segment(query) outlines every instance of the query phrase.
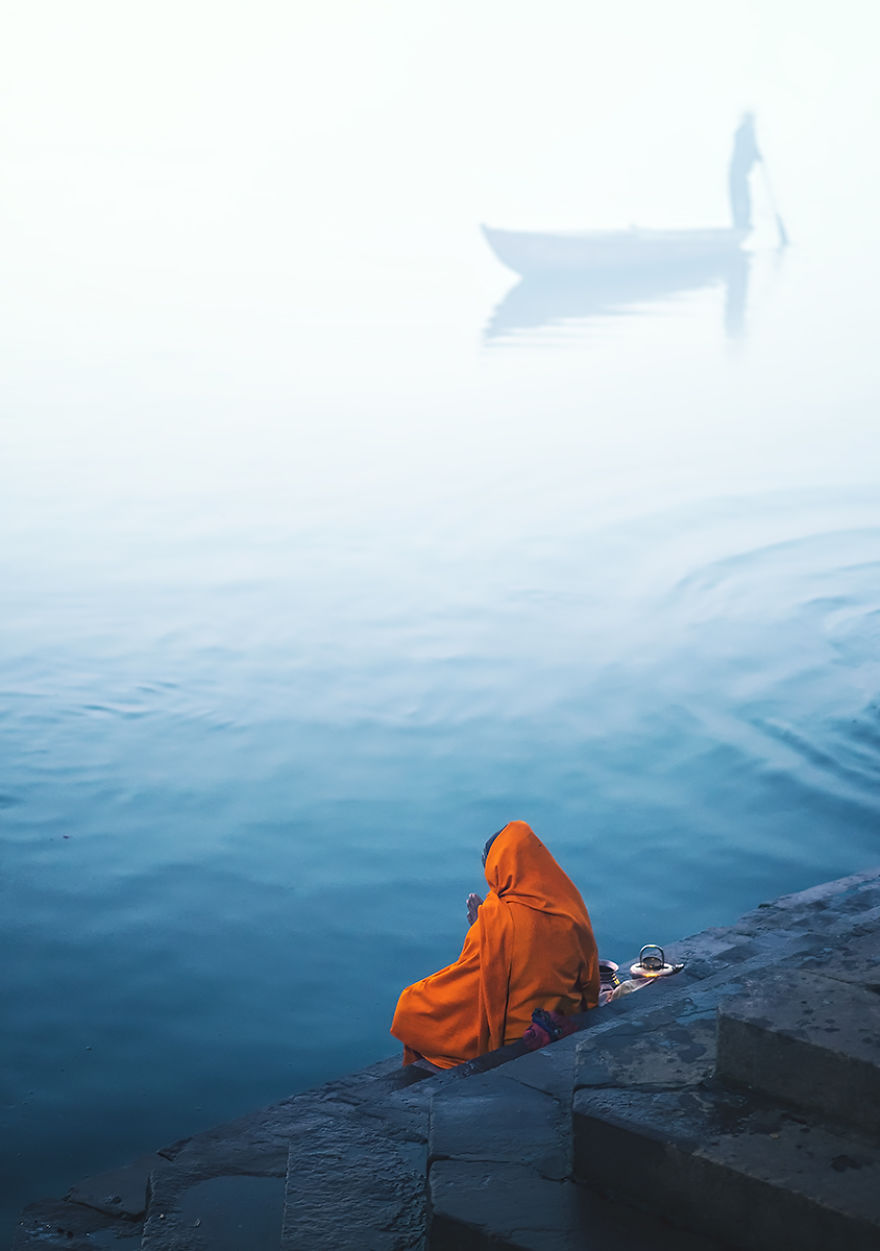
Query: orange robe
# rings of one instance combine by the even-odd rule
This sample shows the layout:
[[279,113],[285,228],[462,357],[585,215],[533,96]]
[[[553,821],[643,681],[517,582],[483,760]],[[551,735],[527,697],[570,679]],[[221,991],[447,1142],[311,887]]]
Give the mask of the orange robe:
[[578,890],[525,822],[510,822],[491,844],[484,870],[490,891],[467,934],[462,952],[457,962],[406,988],[400,996],[390,1032],[404,1044],[404,1065],[421,1056],[446,1069],[520,1038],[531,1023],[532,1010],[540,1008],[571,1014],[597,1006],[599,981],[597,949],[587,909]]

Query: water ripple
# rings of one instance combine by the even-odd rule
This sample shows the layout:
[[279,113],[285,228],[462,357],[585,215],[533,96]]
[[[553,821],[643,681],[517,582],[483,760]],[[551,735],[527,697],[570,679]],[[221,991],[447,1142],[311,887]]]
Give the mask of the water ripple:
[[742,548],[702,562],[677,579],[660,599],[655,629],[669,641],[660,652],[661,683],[675,683],[678,694],[704,722],[704,733],[747,746],[751,770],[771,770],[779,785],[801,786],[831,802],[833,796],[875,814],[878,808],[876,783],[880,770],[880,729],[877,696],[880,686],[880,560],[873,555],[880,544],[880,526],[810,529],[781,540]]

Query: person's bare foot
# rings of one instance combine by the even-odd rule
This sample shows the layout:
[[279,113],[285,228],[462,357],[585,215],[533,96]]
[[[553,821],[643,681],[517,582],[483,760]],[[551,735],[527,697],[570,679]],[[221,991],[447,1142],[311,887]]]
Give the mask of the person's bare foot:
[[469,926],[476,922],[478,910],[484,900],[476,893],[470,893],[467,897],[466,903],[467,907],[467,915]]

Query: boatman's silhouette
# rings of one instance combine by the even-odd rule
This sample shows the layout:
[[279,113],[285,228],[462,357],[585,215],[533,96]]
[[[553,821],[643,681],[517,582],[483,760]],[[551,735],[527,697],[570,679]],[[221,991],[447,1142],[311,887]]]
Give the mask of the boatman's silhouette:
[[763,159],[756,142],[753,113],[745,112],[734,134],[734,143],[729,170],[729,185],[731,206],[734,228],[747,231],[752,229],[751,210],[751,198],[748,177],[755,163]]

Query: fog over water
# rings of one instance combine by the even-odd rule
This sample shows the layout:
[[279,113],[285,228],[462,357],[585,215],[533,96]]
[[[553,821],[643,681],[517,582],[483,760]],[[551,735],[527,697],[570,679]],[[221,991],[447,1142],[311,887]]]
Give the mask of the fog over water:
[[[25,1202],[250,1108],[393,1052],[387,1029],[400,987],[457,957],[485,837],[515,816],[529,821],[583,890],[603,954],[616,958],[735,917],[760,901],[880,861],[880,452],[875,332],[880,208],[874,54],[880,21],[870,4],[650,4],[374,4],[37,3],[14,10],[0,51],[3,285],[0,426],[0,823],[2,1234]],[[552,282],[522,280],[498,261],[479,225],[510,231],[681,230],[729,227],[728,172],[734,129],[751,109],[764,162],[750,172],[754,229],[732,262],[705,272],[628,269]]]

